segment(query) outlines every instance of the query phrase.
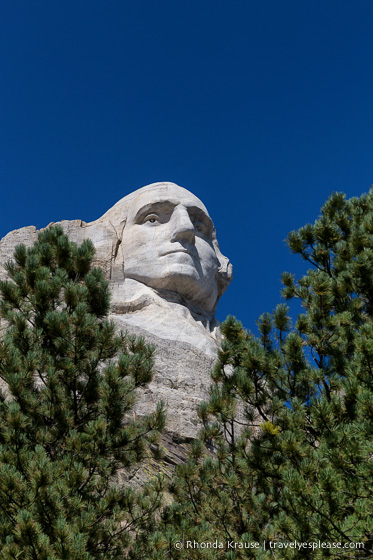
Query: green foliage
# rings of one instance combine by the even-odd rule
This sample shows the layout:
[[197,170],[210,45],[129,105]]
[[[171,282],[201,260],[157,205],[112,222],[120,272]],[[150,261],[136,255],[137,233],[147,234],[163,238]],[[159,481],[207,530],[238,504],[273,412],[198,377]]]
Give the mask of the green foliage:
[[71,242],[60,227],[52,227],[41,232],[35,245],[27,250],[22,244],[16,248],[13,260],[6,265],[10,280],[0,282],[0,317],[6,321],[7,329],[0,343],[0,376],[7,385],[7,399],[3,394],[0,404],[0,536],[1,558],[29,560],[98,560],[123,558],[135,535],[150,523],[161,502],[162,480],[157,479],[138,493],[119,483],[119,469],[141,461],[149,452],[148,442],[154,442],[164,423],[164,415],[161,405],[154,415],[135,421],[132,412],[136,388],[143,386],[151,380],[154,350],[141,340],[116,333],[114,324],[105,319],[109,309],[108,285],[100,269],[90,269],[95,247],[87,240],[79,247]]
[[[209,401],[200,407],[199,413],[204,426],[202,437],[207,449],[199,441],[187,463],[179,467],[172,488],[175,501],[163,515],[163,550],[173,558],[185,558],[185,551],[177,551],[168,544],[182,538],[199,541],[250,541],[307,542],[320,541],[345,544],[364,543],[364,549],[297,549],[256,550],[214,550],[188,549],[188,558],[288,558],[372,558],[373,550],[373,437],[373,189],[368,195],[348,200],[341,194],[333,194],[323,207],[319,220],[288,235],[288,245],[293,252],[301,255],[313,267],[297,283],[290,273],[283,274],[283,295],[286,300],[299,299],[304,309],[292,327],[288,307],[281,303],[272,314],[263,314],[258,321],[259,337],[253,337],[231,316],[222,326],[224,340],[213,375]],[[162,558],[146,549],[141,558]]]

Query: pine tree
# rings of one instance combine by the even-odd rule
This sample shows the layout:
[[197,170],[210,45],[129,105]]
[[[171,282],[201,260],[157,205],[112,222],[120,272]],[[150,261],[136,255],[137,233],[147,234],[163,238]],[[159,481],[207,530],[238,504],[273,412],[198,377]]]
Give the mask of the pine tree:
[[[188,549],[188,558],[277,558],[373,558],[373,244],[373,188],[368,194],[347,201],[342,193],[333,194],[323,207],[319,219],[288,236],[289,248],[313,267],[297,282],[289,272],[283,275],[283,296],[290,301],[297,298],[305,311],[297,316],[293,327],[288,306],[280,303],[272,314],[264,313],[258,321],[260,337],[253,337],[235,318],[228,318],[221,328],[225,338],[213,375],[209,401],[200,407],[199,413],[204,425],[201,441],[196,443],[190,460],[179,468],[173,484],[174,503],[164,514],[160,531],[152,537],[159,550],[167,551],[171,558],[184,558],[185,550],[180,552],[171,545],[174,540],[260,542],[260,549],[212,550]],[[279,548],[268,550],[268,542],[318,543],[316,548]],[[161,559],[161,554],[148,552],[148,558]],[[364,543],[364,549],[357,549],[355,543]],[[344,548],[332,548],[339,542]],[[326,543],[321,549],[318,541]],[[267,551],[262,545],[267,540]]]
[[149,453],[149,443],[154,442],[164,422],[164,413],[161,406],[151,415],[135,422],[132,411],[136,389],[148,383],[152,377],[153,349],[141,340],[117,333],[114,324],[105,318],[109,309],[108,285],[100,269],[91,269],[94,247],[90,241],[84,241],[80,247],[71,242],[60,227],[52,227],[40,232],[34,247],[17,246],[12,260],[6,266],[10,280],[0,282],[0,317],[6,321],[7,329],[0,343],[0,375],[7,386],[7,396],[2,395],[0,403],[0,547],[2,559],[43,560],[107,560],[123,558],[135,535],[149,524],[160,505],[163,482],[157,478],[137,493],[119,482],[120,470],[140,461]]

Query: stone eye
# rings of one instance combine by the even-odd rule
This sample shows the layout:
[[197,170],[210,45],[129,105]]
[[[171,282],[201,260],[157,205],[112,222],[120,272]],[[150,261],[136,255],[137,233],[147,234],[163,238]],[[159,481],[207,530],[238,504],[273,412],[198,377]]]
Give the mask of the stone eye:
[[193,225],[194,225],[195,230],[199,233],[204,234],[205,232],[205,227],[203,223],[199,221],[194,221]]
[[159,221],[159,220],[158,216],[154,214],[149,214],[151,215],[146,216],[144,222],[145,224],[146,222],[155,223]]

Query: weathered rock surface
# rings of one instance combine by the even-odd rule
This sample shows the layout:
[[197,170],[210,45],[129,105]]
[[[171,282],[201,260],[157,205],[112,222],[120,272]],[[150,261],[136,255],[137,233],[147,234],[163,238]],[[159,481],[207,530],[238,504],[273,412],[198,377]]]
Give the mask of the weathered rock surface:
[[[231,264],[221,253],[216,238],[215,229],[204,205],[188,191],[171,183],[157,183],[138,190],[125,197],[99,219],[90,223],[79,220],[58,222],[71,239],[79,244],[88,238],[94,243],[96,250],[94,265],[101,267],[110,283],[112,294],[111,317],[122,330],[144,337],[156,346],[154,379],[140,395],[136,407],[136,413],[142,415],[155,409],[157,401],[164,400],[167,410],[167,433],[165,440],[169,458],[177,454],[170,441],[186,442],[197,435],[199,428],[196,406],[207,397],[210,383],[210,371],[216,357],[220,333],[215,317],[216,303],[231,280]],[[38,232],[33,225],[11,232],[0,241],[0,279],[6,278],[4,264],[12,257],[15,246],[20,243],[30,246],[36,241]]]

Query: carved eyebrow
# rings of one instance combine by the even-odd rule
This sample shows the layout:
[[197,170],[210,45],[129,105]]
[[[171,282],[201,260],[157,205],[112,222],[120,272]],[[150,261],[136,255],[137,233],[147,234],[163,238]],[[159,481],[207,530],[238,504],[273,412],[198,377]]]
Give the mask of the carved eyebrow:
[[[171,211],[181,202],[173,200],[165,200],[146,204],[138,210],[134,218],[134,222],[138,222],[143,217],[147,214],[152,212],[167,211]],[[212,231],[213,227],[213,223],[211,219],[202,209],[197,206],[186,206],[189,215],[197,217],[199,220],[203,221],[208,229]]]
[[163,200],[165,201],[160,201],[147,204],[140,208],[135,215],[134,220],[136,222],[142,217],[147,214],[151,212],[164,211],[171,210],[175,207],[177,203],[167,200]]

